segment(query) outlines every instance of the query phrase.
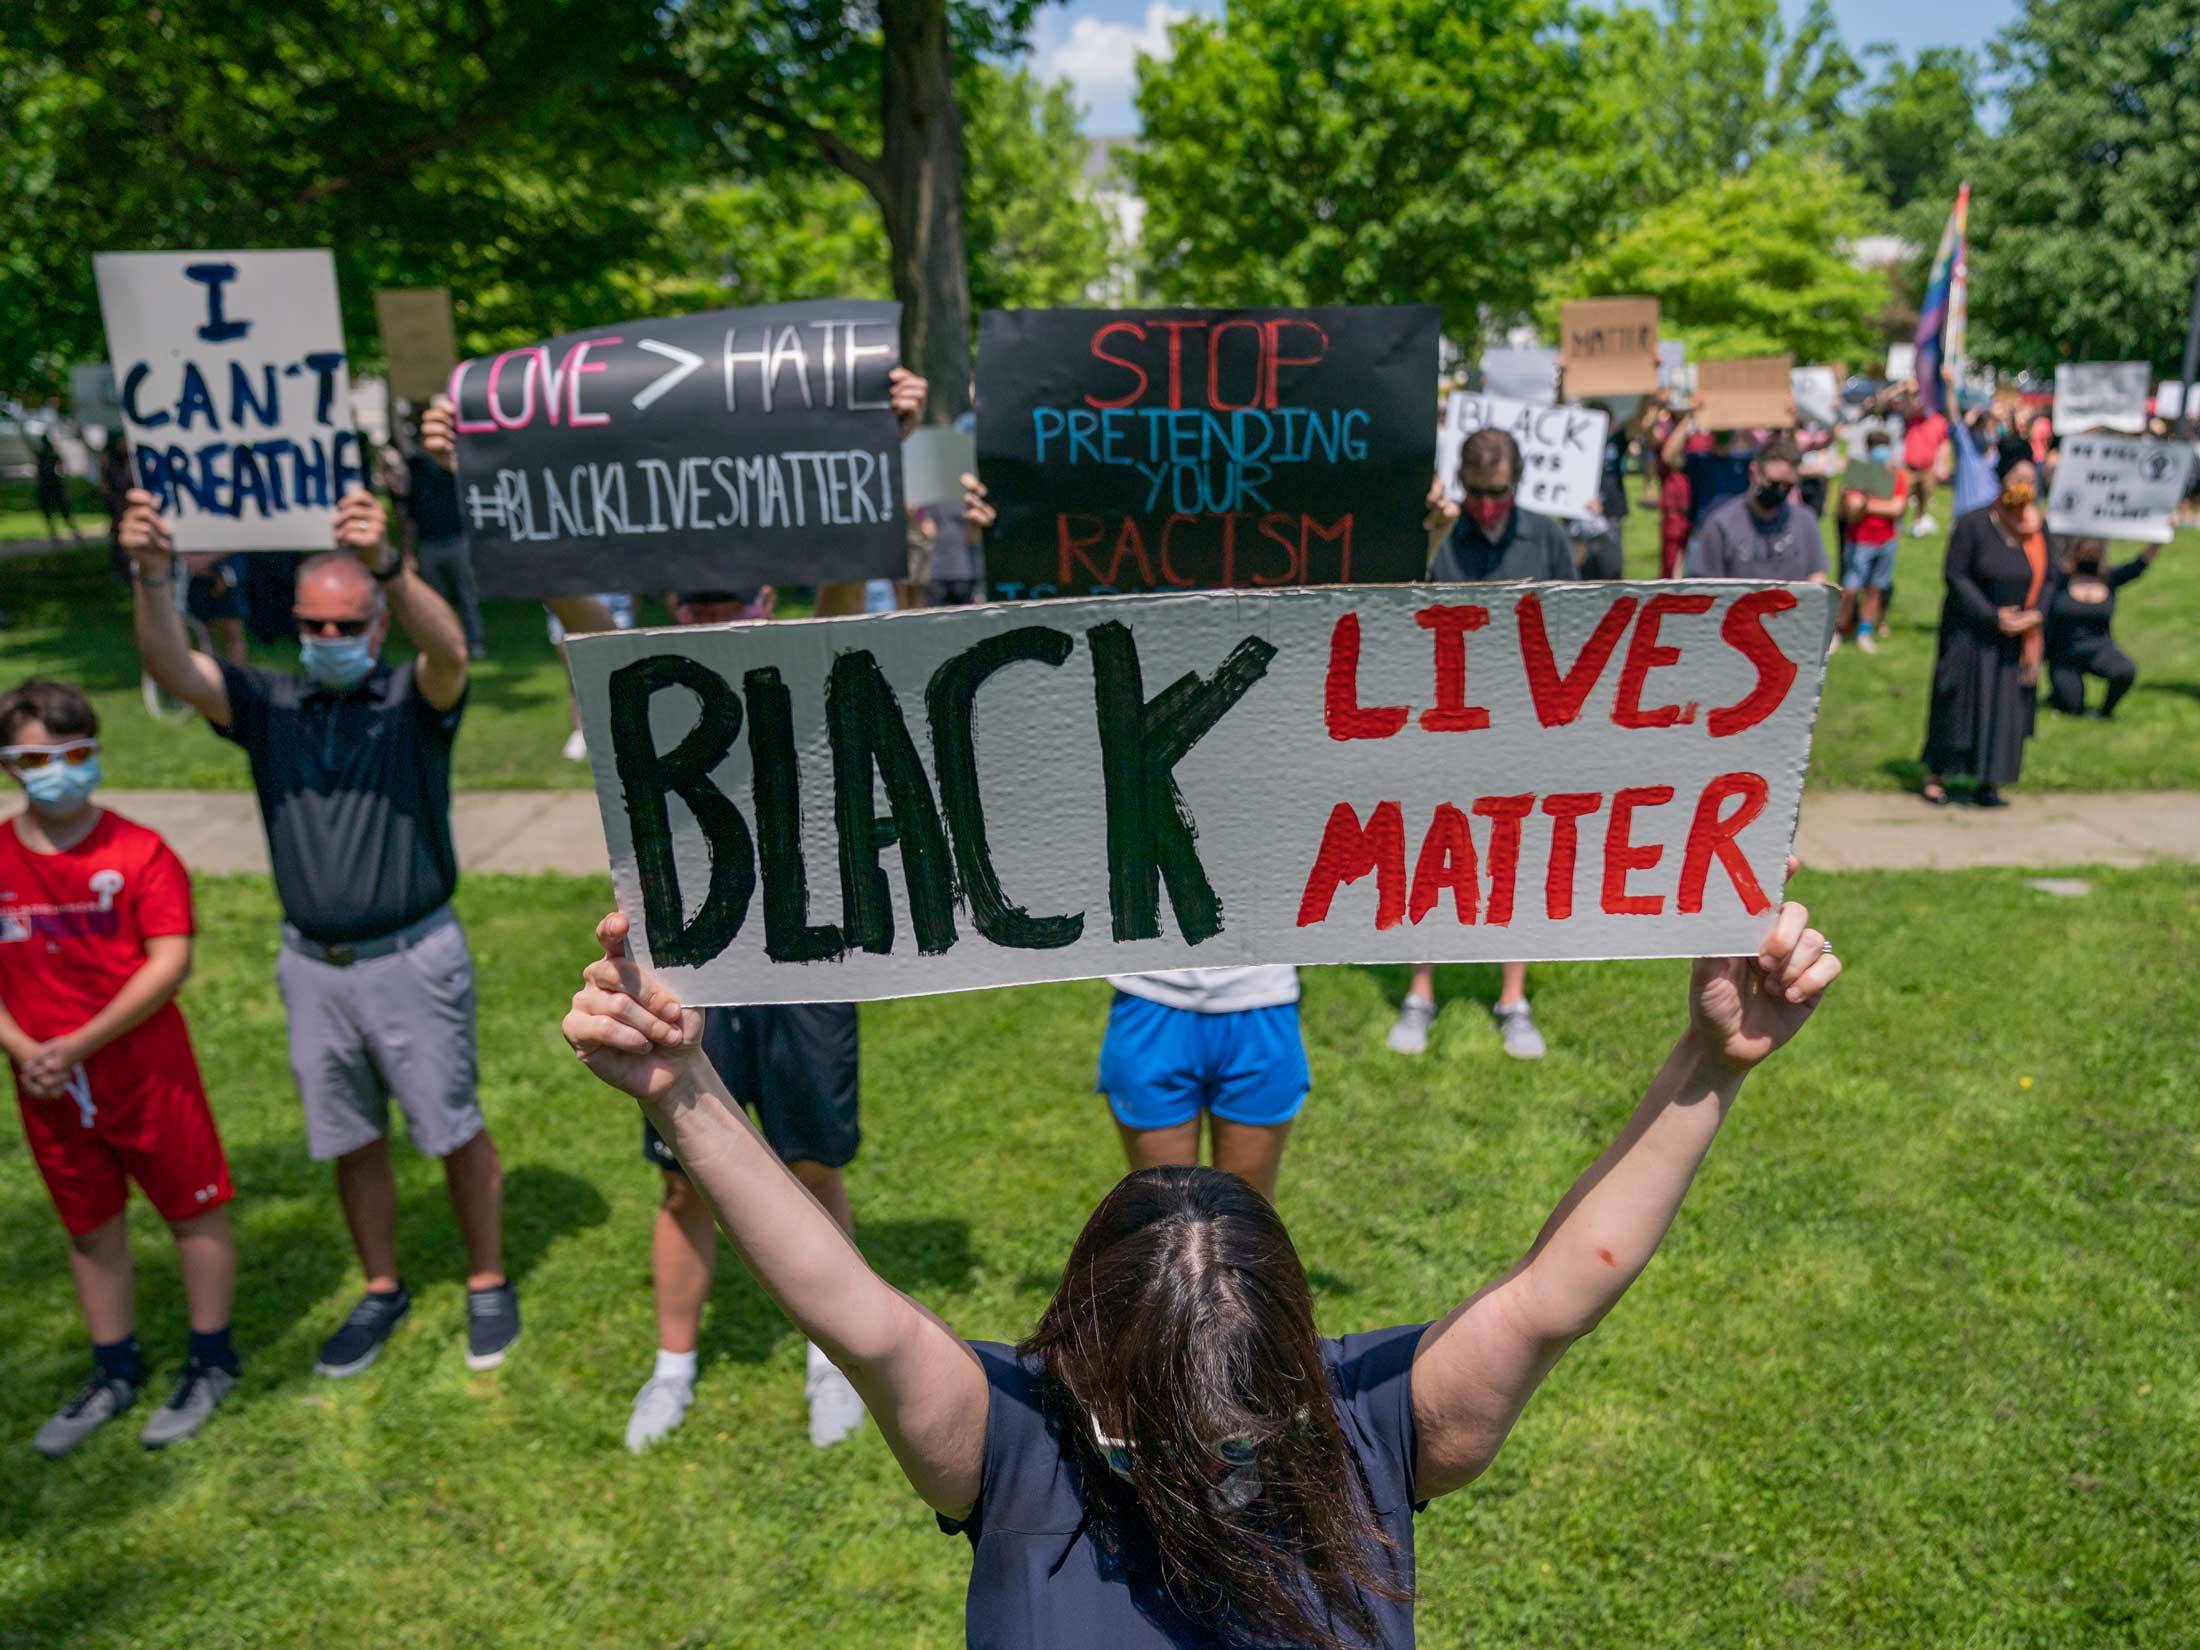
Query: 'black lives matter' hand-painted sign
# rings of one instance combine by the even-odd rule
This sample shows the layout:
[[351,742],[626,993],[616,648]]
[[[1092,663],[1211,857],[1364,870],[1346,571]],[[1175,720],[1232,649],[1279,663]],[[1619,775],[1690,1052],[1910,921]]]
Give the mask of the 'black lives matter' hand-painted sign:
[[1425,498],[1433,465],[1439,311],[1416,306],[1255,310],[993,311],[981,317],[977,399],[979,470],[1000,516],[985,538],[989,586],[998,599],[1113,592],[1407,582],[1426,571]]
[[889,403],[888,373],[899,363],[899,305],[885,301],[816,301],[625,323],[583,331],[458,366],[450,383],[457,420],[461,505],[484,595],[526,597],[626,590],[746,588],[769,582],[810,584],[907,575],[898,427]]
[[637,950],[687,1003],[752,1003],[885,997],[1186,966],[1739,954],[1756,949],[1784,883],[1836,596],[1823,586],[1705,583],[1341,588],[1064,601],[577,637],[568,649],[621,906],[634,920]]

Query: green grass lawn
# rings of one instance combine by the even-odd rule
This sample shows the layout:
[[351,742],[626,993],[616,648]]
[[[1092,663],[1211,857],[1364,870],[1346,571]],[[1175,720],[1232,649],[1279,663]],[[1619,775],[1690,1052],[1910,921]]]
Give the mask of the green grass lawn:
[[[155,723],[142,708],[126,593],[107,572],[104,546],[83,554],[0,560],[0,602],[12,624],[0,633],[0,680],[35,671],[63,676],[86,686],[100,706],[112,783],[144,788],[246,788],[248,776],[240,754],[196,728]],[[2200,533],[2185,532],[2120,604],[2117,638],[2141,666],[2141,680],[2112,724],[2071,720],[2043,711],[2022,782],[2027,790],[2200,788]],[[1874,658],[1846,649],[1834,659],[1815,738],[1809,782],[1826,787],[1892,789],[1917,783],[1940,598],[1941,540],[1902,539],[1899,595],[1886,649]],[[560,758],[567,716],[563,667],[546,640],[539,606],[492,602],[485,612],[491,657],[479,667],[454,766],[460,788],[585,786],[587,769]],[[1637,577],[1655,576],[1656,513],[1637,509],[1628,521],[1628,567]],[[256,649],[255,659],[275,667],[295,666],[293,645]]]
[[[2200,1579],[2200,1061],[2200,871],[2101,872],[2086,899],[2052,899],[2004,872],[1800,877],[1852,970],[1817,1026],[1747,1093],[1658,1262],[1600,1332],[1563,1363],[1488,1476],[1419,1520],[1421,1642],[1429,1646],[2160,1647],[2191,1644]],[[829,1453],[805,1442],[800,1339],[730,1267],[706,1323],[701,1393],[685,1431],[645,1460],[625,1455],[619,1436],[654,1345],[646,1249],[655,1178],[638,1159],[634,1109],[580,1074],[553,1030],[606,891],[588,880],[472,878],[460,898],[481,969],[485,1102],[508,1166],[510,1263],[524,1290],[527,1334],[501,1373],[465,1371],[459,1245],[434,1167],[400,1152],[405,1256],[419,1308],[375,1370],[344,1384],[314,1379],[310,1359],[356,1288],[326,1173],[305,1161],[271,978],[276,913],[264,883],[236,878],[202,887],[202,963],[185,999],[240,1184],[242,1389],[196,1445],[150,1458],[120,1426],[58,1465],[33,1458],[26,1439],[85,1361],[57,1229],[14,1128],[0,1134],[0,1646],[132,1650],[257,1646],[837,1647],[912,1650],[958,1643],[966,1549],[937,1535],[872,1429]],[[1495,970],[1450,969],[1431,1055],[1410,1063],[1382,1051],[1398,971],[1310,970],[1304,1010],[1317,1087],[1285,1165],[1282,1199],[1332,1333],[1432,1316],[1506,1265],[1628,1112],[1680,1018],[1679,964],[1540,967],[1531,983],[1554,1053],[1535,1067],[1506,1061],[1483,1014]],[[850,1175],[862,1245],[884,1272],[973,1336],[1016,1337],[1033,1323],[1084,1214],[1121,1170],[1116,1142],[1089,1087],[1107,991],[1098,983],[867,1006],[864,1153]],[[138,1206],[141,1332],[164,1363],[180,1351],[182,1302],[163,1232]]]

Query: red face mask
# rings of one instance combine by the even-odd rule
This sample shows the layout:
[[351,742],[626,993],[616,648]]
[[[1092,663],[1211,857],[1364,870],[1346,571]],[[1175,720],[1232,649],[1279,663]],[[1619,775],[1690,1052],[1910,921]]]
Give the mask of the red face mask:
[[1464,512],[1487,534],[1494,536],[1502,526],[1513,507],[1513,495],[1509,492],[1496,498],[1488,498],[1470,494],[1463,503]]

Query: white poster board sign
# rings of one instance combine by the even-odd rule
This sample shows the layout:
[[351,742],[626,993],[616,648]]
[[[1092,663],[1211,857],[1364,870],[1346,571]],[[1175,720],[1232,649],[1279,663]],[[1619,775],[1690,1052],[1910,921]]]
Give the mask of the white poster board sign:
[[785,623],[604,633],[568,643],[620,905],[634,921],[636,951],[690,1005],[869,999],[1186,966],[1728,955],[1753,952],[1781,898],[1835,608],[1831,588],[1708,581],[1688,584],[1369,586],[1068,599]]
[[2081,434],[2063,436],[2050,502],[2049,529],[2055,534],[2167,544],[2173,536],[2172,519],[2193,465],[2191,446],[2173,441]]
[[1839,421],[1839,389],[1833,367],[1825,365],[1813,365],[1790,369],[1791,392],[1797,419],[1804,424],[1830,428]]
[[924,426],[912,431],[902,444],[903,499],[908,508],[959,506],[963,496],[962,475],[977,471],[975,432],[938,426]]
[[1490,426],[1512,433],[1523,455],[1516,502],[1534,513],[1569,519],[1586,519],[1589,504],[1599,497],[1602,461],[1609,421],[1605,413],[1576,406],[1548,406],[1460,390],[1448,396],[1437,439],[1438,472],[1453,503],[1465,498],[1458,474],[1460,452],[1468,435]]
[[1888,347],[1884,376],[1891,385],[1911,378],[1914,372],[1916,351],[1913,343],[1895,343]]
[[2145,433],[2150,372],[2147,362],[2065,363],[2057,365],[2052,419],[2055,431],[2066,436],[2091,430],[2106,430],[2133,435]]
[[1542,404],[1555,404],[1558,394],[1559,372],[1559,352],[1552,348],[1499,348],[1487,348],[1480,359],[1485,394]]
[[368,458],[354,428],[335,273],[329,251],[286,251],[101,253],[94,256],[95,278],[139,486],[156,495],[181,552],[327,548],[334,504],[349,489],[367,482]]
[[2153,415],[2173,421],[2188,413],[2200,418],[2200,382],[2188,387],[2178,380],[2164,380],[2157,388]]

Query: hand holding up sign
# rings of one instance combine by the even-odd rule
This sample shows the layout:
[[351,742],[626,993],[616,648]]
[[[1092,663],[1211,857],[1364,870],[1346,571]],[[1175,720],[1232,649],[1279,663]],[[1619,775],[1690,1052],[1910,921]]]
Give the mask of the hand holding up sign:
[[143,573],[164,574],[174,553],[173,537],[153,495],[142,489],[132,489],[125,496],[126,507],[118,528],[118,542],[123,551],[134,559]]
[[627,918],[615,910],[600,921],[594,935],[604,955],[584,969],[584,982],[561,1026],[562,1033],[581,1061],[600,1079],[639,1101],[667,1094],[677,1081],[681,1062],[691,1061],[701,1049],[702,1015],[688,1009],[626,952]]
[[905,367],[897,366],[890,370],[888,377],[890,403],[895,413],[904,437],[923,422],[928,396],[928,382]]
[[1692,971],[1690,998],[1691,1031],[1705,1056],[1739,1073],[1754,1067],[1791,1039],[1813,1012],[1820,998],[1841,972],[1841,964],[1822,932],[1808,926],[1808,909],[1796,901],[1785,902],[1757,957],[1698,959]]
[[371,572],[384,573],[393,559],[388,539],[388,521],[385,508],[378,498],[363,489],[353,489],[339,502],[334,524],[334,538],[337,548],[353,553]]
[[964,496],[963,520],[971,527],[982,529],[992,526],[998,517],[997,509],[989,501],[986,487],[975,474],[966,473],[960,478]]
[[433,398],[421,415],[420,434],[423,451],[436,463],[446,470],[456,472],[455,427],[452,405],[447,397],[439,394]]

